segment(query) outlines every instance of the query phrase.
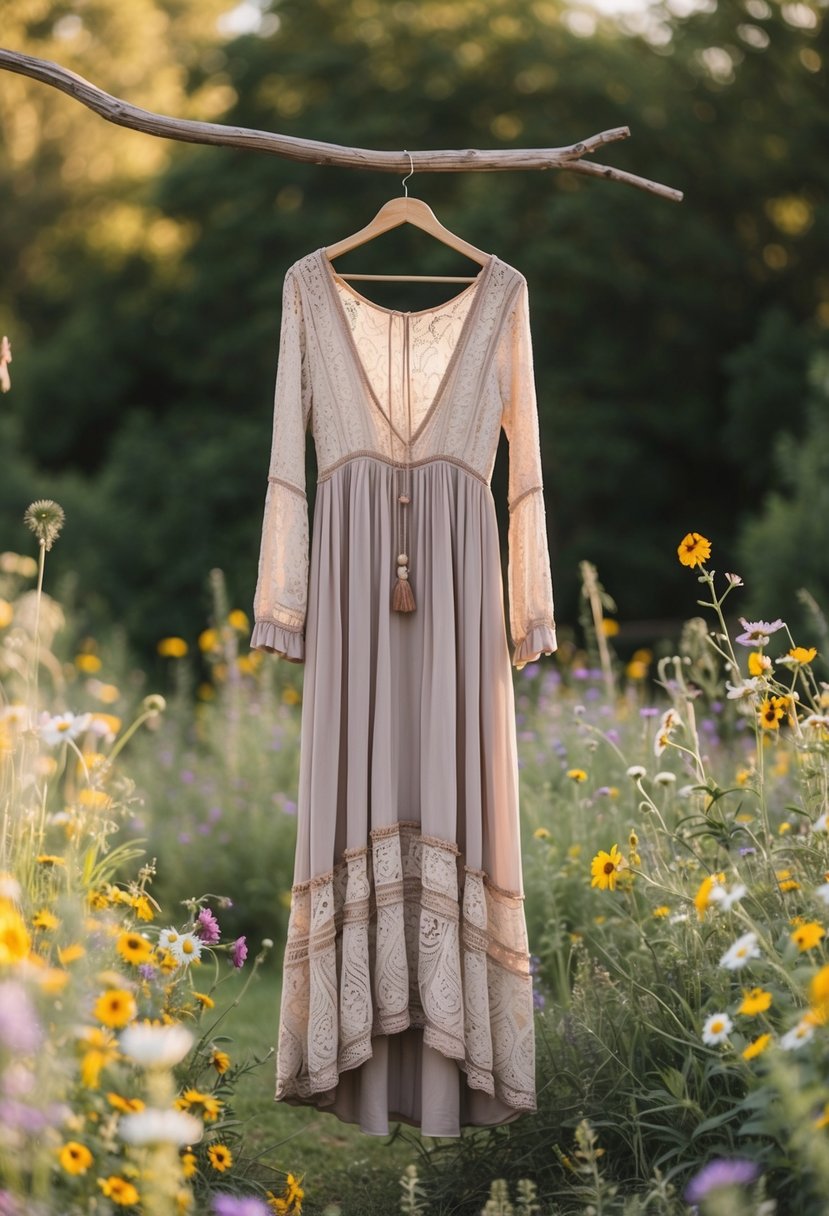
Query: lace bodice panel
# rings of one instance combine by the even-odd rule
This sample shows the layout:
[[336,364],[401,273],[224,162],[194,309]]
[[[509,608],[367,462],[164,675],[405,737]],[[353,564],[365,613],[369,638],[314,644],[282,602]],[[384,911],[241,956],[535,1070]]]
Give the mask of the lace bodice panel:
[[385,309],[359,295],[339,277],[321,249],[295,262],[286,274],[274,410],[274,423],[251,644],[300,662],[304,659],[303,633],[307,590],[309,533],[304,471],[306,431],[311,420],[320,482],[332,476],[342,463],[369,454],[394,464],[417,464],[436,459],[451,459],[489,487],[502,426],[509,441],[509,592],[513,663],[518,667],[556,647],[526,280],[519,272],[493,255],[471,286],[444,304],[412,314]]

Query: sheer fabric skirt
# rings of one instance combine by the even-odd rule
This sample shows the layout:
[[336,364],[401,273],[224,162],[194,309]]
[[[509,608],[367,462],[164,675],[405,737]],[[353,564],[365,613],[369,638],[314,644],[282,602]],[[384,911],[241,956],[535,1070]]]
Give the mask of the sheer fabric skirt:
[[505,624],[497,522],[491,490],[479,477],[449,460],[437,459],[410,468],[407,553],[416,609],[408,614],[390,610],[398,543],[393,514],[402,472],[378,457],[352,457],[319,482],[315,501],[306,623],[297,844],[278,1043],[276,1099],[330,1111],[372,1134],[386,1134],[392,1121],[412,1123],[428,1135],[457,1136],[462,1125],[497,1125],[535,1108],[533,1000],[523,905],[513,687]]

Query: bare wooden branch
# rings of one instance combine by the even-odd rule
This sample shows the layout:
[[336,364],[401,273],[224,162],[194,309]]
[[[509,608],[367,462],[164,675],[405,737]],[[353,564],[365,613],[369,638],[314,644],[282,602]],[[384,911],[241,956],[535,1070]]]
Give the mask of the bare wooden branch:
[[[158,137],[193,143],[226,146],[261,151],[299,161],[350,168],[369,169],[402,175],[410,169],[409,151],[382,151],[350,147],[252,129],[171,117],[137,107],[104,91],[61,65],[0,47],[0,67],[57,88],[112,123]],[[624,183],[679,203],[683,197],[683,192],[628,172],[582,159],[603,145],[630,136],[629,127],[617,127],[591,136],[572,145],[555,148],[484,150],[475,149],[414,151],[410,155],[416,172],[462,172],[561,169]]]

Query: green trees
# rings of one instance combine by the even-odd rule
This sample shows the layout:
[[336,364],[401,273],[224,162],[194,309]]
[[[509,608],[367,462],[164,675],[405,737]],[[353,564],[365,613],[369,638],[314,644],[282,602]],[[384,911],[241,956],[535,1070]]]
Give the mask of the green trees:
[[[621,186],[562,173],[415,175],[408,188],[428,201],[446,224],[520,268],[529,281],[551,549],[561,618],[574,620],[579,559],[595,561],[627,618],[681,615],[673,549],[690,527],[714,538],[722,568],[737,568],[749,527],[782,476],[772,456],[778,430],[802,441],[807,429],[806,370],[812,353],[826,346],[829,288],[826,272],[828,166],[818,154],[829,115],[820,82],[822,9],[815,4],[782,7],[755,0],[691,12],[676,2],[654,7],[643,29],[572,11],[560,0],[387,3],[369,0],[286,0],[274,7],[263,35],[222,38],[203,6],[154,3],[170,20],[155,72],[145,58],[137,82],[116,62],[103,62],[114,26],[104,27],[92,59],[71,64],[114,91],[169,112],[192,113],[206,96],[228,100],[222,120],[361,146],[418,148],[565,144],[604,128],[628,124],[633,136],[597,157],[685,190],[679,206]],[[207,570],[222,565],[238,604],[250,602],[255,572],[284,271],[294,259],[359,227],[400,186],[393,176],[288,163],[260,155],[169,145],[107,126],[66,99],[48,99],[116,161],[128,149],[163,149],[164,164],[97,182],[88,158],[39,137],[37,154],[53,165],[38,218],[22,196],[17,167],[11,209],[16,272],[0,313],[15,339],[13,417],[0,422],[3,445],[18,453],[18,472],[0,492],[0,546],[13,544],[22,491],[61,494],[70,512],[61,559],[92,580],[139,644],[200,624]],[[341,268],[458,267],[458,259],[425,235],[401,230],[337,262]],[[373,288],[376,300],[393,306],[421,308],[435,298],[436,287]],[[507,450],[497,462],[492,489],[504,510]],[[26,98],[45,106],[44,87],[26,84]],[[25,49],[40,47],[30,25]]]

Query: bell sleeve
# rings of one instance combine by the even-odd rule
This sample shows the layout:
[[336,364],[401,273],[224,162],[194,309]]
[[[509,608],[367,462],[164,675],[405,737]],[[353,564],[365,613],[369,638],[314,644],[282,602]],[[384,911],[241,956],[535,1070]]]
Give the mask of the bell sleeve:
[[254,606],[254,625],[250,642],[251,648],[274,653],[296,663],[305,662],[304,635],[309,573],[309,533],[305,478],[306,433],[311,407],[311,396],[307,366],[301,295],[295,276],[289,270],[284,281],[280,340],[274,404],[273,430]]
[[557,648],[556,630],[542,479],[539,426],[534,376],[527,284],[522,276],[511,308],[502,330],[498,353],[499,382],[503,406],[501,422],[509,444],[508,504],[509,512],[508,553],[508,585],[510,628],[513,645],[512,663],[518,670],[542,654],[552,654]]

